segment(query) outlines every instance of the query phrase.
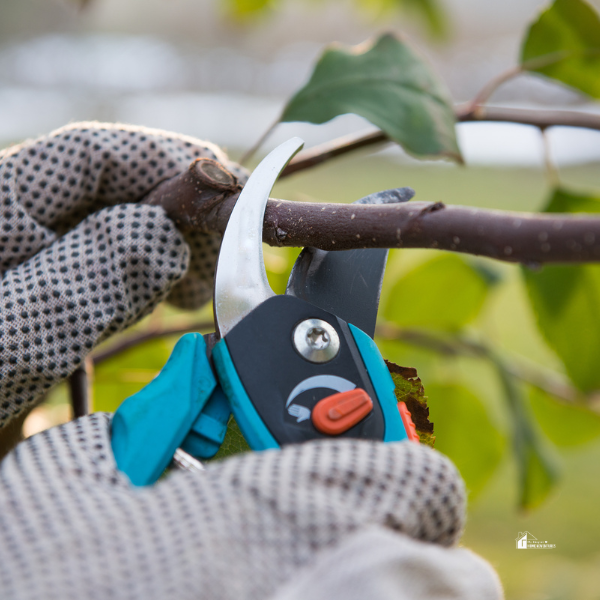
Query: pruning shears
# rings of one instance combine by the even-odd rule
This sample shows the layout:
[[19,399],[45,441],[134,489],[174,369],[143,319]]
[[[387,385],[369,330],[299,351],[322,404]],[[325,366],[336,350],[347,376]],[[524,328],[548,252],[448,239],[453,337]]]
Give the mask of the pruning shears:
[[284,295],[276,295],[269,286],[263,260],[262,237],[264,214],[271,189],[286,164],[303,147],[303,141],[295,137],[275,148],[255,169],[239,196],[224,234],[215,276],[214,309],[217,332],[207,337],[195,332],[181,336],[163,370],[142,390],[125,400],[116,412],[112,422],[112,447],[117,465],[135,485],[147,485],[156,481],[175,456],[176,462],[189,464],[214,456],[223,441],[232,414],[251,449],[259,451],[320,438],[348,437],[392,442],[406,440],[419,441],[408,412],[398,409],[392,378],[373,339],[380,292],[387,255],[386,249],[364,249],[330,252],[307,247],[302,250],[294,266]]

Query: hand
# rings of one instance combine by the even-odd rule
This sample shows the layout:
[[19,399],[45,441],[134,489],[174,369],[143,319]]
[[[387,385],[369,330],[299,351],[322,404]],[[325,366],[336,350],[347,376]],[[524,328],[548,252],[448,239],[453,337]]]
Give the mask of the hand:
[[170,299],[181,307],[197,307],[211,298],[213,277],[220,239],[200,234],[180,235],[161,207],[134,204],[155,186],[187,168],[193,160],[200,157],[216,159],[244,182],[246,174],[215,146],[195,139],[152,129],[109,124],[81,123],[62,128],[45,137],[0,152],[0,272],[0,427],[41,398],[45,391],[74,371],[97,343],[137,321],[170,294]]
[[353,440],[315,441],[282,449],[242,455],[208,465],[205,473],[173,472],[150,488],[135,488],[116,470],[109,439],[110,415],[98,413],[38,434],[20,444],[0,465],[0,596],[19,600],[71,598],[253,600],[375,600],[424,599],[496,600],[503,596],[492,567],[467,550],[455,547],[464,523],[464,488],[455,468],[444,456],[426,447],[407,442],[390,444]]

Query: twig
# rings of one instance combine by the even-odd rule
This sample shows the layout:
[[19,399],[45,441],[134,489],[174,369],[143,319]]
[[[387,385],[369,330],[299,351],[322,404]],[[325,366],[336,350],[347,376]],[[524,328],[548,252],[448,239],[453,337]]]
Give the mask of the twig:
[[269,136],[278,124],[280,119],[277,119],[265,132],[258,140],[249,150],[245,152],[239,161],[241,165],[245,165],[249,159],[253,156],[260,147]]
[[287,166],[279,177],[285,177],[294,173],[311,167],[336,157],[356,150],[365,147],[377,144],[390,143],[391,141],[386,134],[381,131],[377,131],[369,134],[350,134],[319,145],[299,153]]
[[87,368],[87,360],[86,363],[75,370],[68,379],[68,384],[73,415],[75,419],[89,414],[91,408],[89,396],[89,384]]
[[[452,336],[442,336],[423,330],[404,328],[399,328],[389,323],[378,324],[376,335],[387,340],[397,340],[425,348],[446,356],[468,356],[479,358],[493,359],[493,350],[483,343],[456,335]],[[569,404],[575,404],[582,396],[578,391],[562,381],[557,377],[531,365],[526,365],[522,360],[516,361],[504,361],[509,374]],[[97,365],[124,352],[133,347],[153,339],[186,333],[192,331],[200,331],[210,329],[214,326],[212,322],[197,322],[184,327],[157,329],[139,334],[130,335],[103,351],[95,353],[92,357],[93,364]]]
[[[483,343],[465,338],[459,335],[445,336],[418,329],[400,328],[388,323],[378,325],[377,335],[388,340],[397,340],[421,347],[446,356],[465,356],[495,360],[495,353],[490,347]],[[580,392],[560,379],[555,375],[522,361],[523,360],[504,360],[503,364],[507,372],[514,377],[545,392],[570,405],[577,403],[584,397]]]
[[204,321],[190,324],[182,327],[178,327],[152,330],[137,334],[132,334],[120,339],[117,343],[113,344],[107,348],[96,352],[90,357],[94,366],[95,366],[126,351],[127,350],[140,344],[158,338],[198,331],[215,329],[212,321]]
[[476,111],[478,107],[481,107],[503,83],[515,77],[523,72],[522,66],[516,66],[507,70],[493,78],[482,88],[468,104],[470,112]]
[[552,158],[551,146],[549,137],[547,134],[546,130],[541,130],[541,133],[544,151],[544,163],[546,175],[550,184],[554,188],[560,187],[560,178],[558,169]]
[[534,126],[543,129],[555,126],[560,126],[584,128],[600,130],[600,114],[588,113],[576,111],[558,110],[549,109],[545,110],[521,109],[506,107],[489,106],[483,107],[478,105],[474,108],[468,106],[457,107],[455,111],[457,121],[462,122],[484,121],[509,122]]
[[[537,110],[475,105],[469,102],[465,105],[456,107],[455,114],[457,122],[508,122],[535,126],[542,130],[555,126],[565,126],[600,130],[600,115],[575,111],[555,110]],[[307,169],[336,157],[350,153],[358,149],[391,142],[390,138],[382,131],[376,131],[365,134],[355,134],[341,137],[319,145],[299,153],[289,164],[283,172],[282,177]]]

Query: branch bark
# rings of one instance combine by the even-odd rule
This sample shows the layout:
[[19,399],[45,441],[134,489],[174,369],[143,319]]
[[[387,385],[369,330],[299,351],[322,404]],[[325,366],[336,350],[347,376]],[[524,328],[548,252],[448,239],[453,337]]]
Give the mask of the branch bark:
[[[519,213],[422,202],[395,203],[378,205],[302,203],[270,199],[266,209],[263,231],[263,241],[273,246],[311,246],[325,250],[344,250],[356,248],[431,248],[484,256],[504,261],[521,263],[534,267],[547,263],[600,262],[600,218],[591,216]],[[182,231],[191,230],[223,234],[241,188],[234,177],[221,167],[222,173],[207,158],[193,162],[188,171],[161,183],[142,202],[162,206]]]

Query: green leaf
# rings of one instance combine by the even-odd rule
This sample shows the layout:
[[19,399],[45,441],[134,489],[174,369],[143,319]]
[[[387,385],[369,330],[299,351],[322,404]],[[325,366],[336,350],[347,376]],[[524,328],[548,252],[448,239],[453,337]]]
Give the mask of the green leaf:
[[245,19],[256,16],[274,7],[275,0],[226,0],[224,4],[227,12],[233,17],[239,19]]
[[225,437],[223,442],[220,448],[216,454],[211,460],[217,460],[225,458],[232,455],[250,451],[250,448],[232,415],[229,420]]
[[519,472],[520,495],[519,502],[520,508],[529,509],[536,508],[545,501],[558,479],[558,467],[547,446],[537,431],[523,398],[521,389],[501,361],[497,359],[496,364],[499,377],[503,387],[508,408],[511,414],[512,432],[512,445]]
[[468,389],[459,385],[428,384],[427,389],[431,416],[435,424],[436,434],[436,449],[445,454],[454,462],[461,474],[472,497],[476,496],[484,487],[500,462],[505,448],[505,440],[491,420],[481,400]]
[[392,362],[385,360],[387,366],[395,386],[394,392],[398,402],[404,402],[410,413],[416,431],[419,436],[420,443],[433,447],[435,442],[434,428],[433,424],[429,420],[429,410],[427,400],[421,380],[418,376],[416,369],[408,367],[402,367]]
[[600,98],[600,18],[594,9],[583,0],[556,0],[551,6],[541,13],[538,19],[529,28],[522,47],[521,64],[524,70],[538,73],[566,84],[595,98]]
[[390,138],[403,146],[408,152],[420,156],[447,156],[462,161],[455,134],[455,118],[451,102],[444,86],[427,65],[406,43],[391,34],[386,34],[368,44],[346,47],[338,44],[329,46],[319,60],[308,83],[288,102],[280,121],[302,121],[321,124],[343,114],[352,113],[362,116],[383,130]]
[[600,388],[600,369],[598,364],[600,357],[600,265],[583,265],[578,267],[560,266],[546,266],[536,273],[524,268],[522,270],[531,305],[534,311],[538,326],[543,336],[562,361],[570,378],[579,389],[589,392]]
[[[570,378],[577,387],[586,392],[600,389],[600,370],[597,365],[600,355],[600,265],[580,265],[576,266],[548,265],[535,273],[523,267],[522,271],[529,297],[540,331],[550,346],[561,359]],[[600,200],[592,196],[572,193],[564,189],[557,189],[553,193],[544,212],[600,212]]]
[[543,212],[552,213],[600,213],[600,197],[587,194],[580,194],[561,188],[556,188],[553,192],[548,203]]
[[116,356],[101,363],[95,368],[93,383],[93,407],[95,411],[101,411],[114,412],[123,401],[141,389],[155,377],[168,360],[172,347],[164,338],[158,338],[136,346]]
[[438,0],[356,0],[357,4],[370,12],[382,17],[388,16],[390,12],[404,9],[408,12],[415,14],[426,24],[430,34],[439,38],[445,38],[448,32],[448,22],[447,15],[443,7]]
[[489,278],[478,269],[473,267],[462,258],[452,254],[443,254],[419,266],[398,279],[389,294],[382,312],[384,317],[402,327],[426,327],[454,331],[459,329],[477,316],[486,298],[489,286]]
[[570,447],[585,444],[600,437],[600,415],[582,406],[576,405],[568,405],[554,398],[543,391],[532,387],[529,394],[529,402],[537,422],[546,436],[556,445],[562,447]]

